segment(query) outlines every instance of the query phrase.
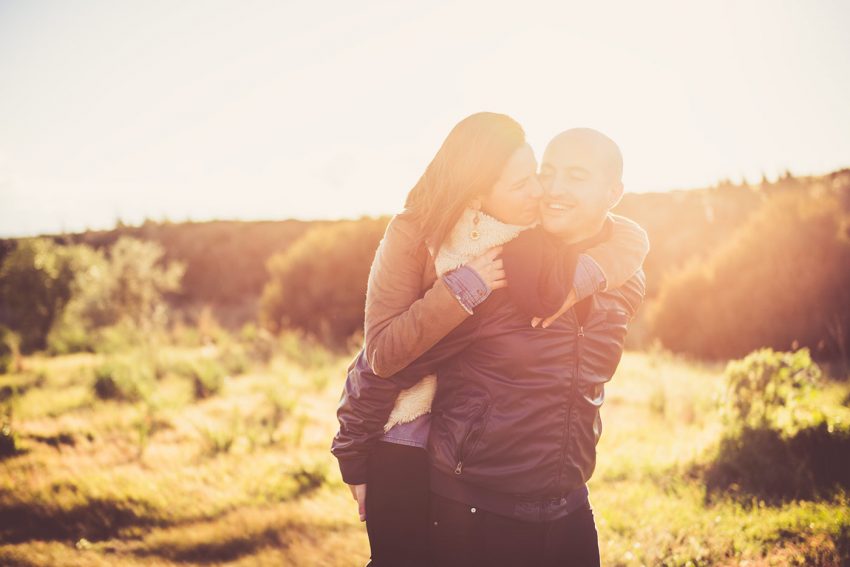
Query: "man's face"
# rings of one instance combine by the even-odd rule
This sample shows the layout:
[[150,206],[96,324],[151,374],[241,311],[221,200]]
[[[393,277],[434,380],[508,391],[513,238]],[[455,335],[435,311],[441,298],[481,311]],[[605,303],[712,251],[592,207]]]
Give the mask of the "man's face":
[[541,219],[544,230],[560,237],[568,242],[576,242],[594,235],[600,229],[609,210],[619,199],[622,192],[622,185],[619,179],[619,172],[613,171],[611,149],[596,139],[579,134],[571,135],[561,134],[549,144],[543,157],[539,176],[544,192],[541,202]]

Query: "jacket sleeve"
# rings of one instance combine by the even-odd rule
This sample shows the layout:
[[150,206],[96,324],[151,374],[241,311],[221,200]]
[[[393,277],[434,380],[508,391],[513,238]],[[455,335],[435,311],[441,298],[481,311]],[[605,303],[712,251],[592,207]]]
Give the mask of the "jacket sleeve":
[[430,350],[402,371],[396,374],[389,380],[378,377],[369,366],[364,350],[360,352],[350,367],[337,410],[337,416],[340,427],[332,442],[331,451],[337,458],[343,480],[348,484],[361,484],[366,482],[367,474],[368,456],[374,444],[383,433],[383,426],[387,421],[400,391],[411,386],[425,376],[434,372],[439,365],[460,352],[474,340],[477,330],[477,319],[471,318],[452,331]]
[[428,262],[434,262],[426,247],[417,223],[411,219],[409,213],[401,213],[392,219],[377,250],[369,275],[366,298],[364,339],[366,360],[376,376],[388,378],[420,356],[470,315],[440,278],[422,295],[423,275]]
[[[579,268],[576,272],[575,286],[577,293],[577,299],[582,299],[593,292],[618,288],[631,278],[642,265],[650,247],[647,233],[640,225],[625,217],[609,212],[609,216],[613,222],[613,230],[611,238],[589,249],[579,257]],[[601,271],[604,278],[600,288],[597,281],[586,282],[581,278],[593,278],[593,270],[582,269],[587,263],[588,255]]]
[[368,455],[375,441],[380,437],[401,387],[397,382],[380,378],[371,371],[365,353],[362,349],[349,369],[337,409],[339,428],[331,444],[331,452],[337,458],[343,480],[348,484],[361,484],[366,483]]
[[612,290],[608,290],[608,293],[615,295],[620,299],[623,306],[630,318],[634,317],[638,309],[643,302],[645,297],[646,287],[646,279],[644,270],[641,268],[621,286]]

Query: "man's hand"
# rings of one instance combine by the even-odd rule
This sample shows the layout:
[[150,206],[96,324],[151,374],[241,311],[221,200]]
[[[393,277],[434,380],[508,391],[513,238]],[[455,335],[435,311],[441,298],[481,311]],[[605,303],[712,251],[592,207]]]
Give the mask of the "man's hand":
[[535,328],[542,323],[542,328],[546,328],[553,322],[576,304],[576,293],[574,288],[572,288],[569,293],[562,307],[554,314],[544,319],[537,317],[533,318],[530,325]]
[[367,485],[365,484],[353,485],[348,485],[354,500],[358,502],[358,506],[360,521],[363,522],[366,520],[366,511],[365,506]]

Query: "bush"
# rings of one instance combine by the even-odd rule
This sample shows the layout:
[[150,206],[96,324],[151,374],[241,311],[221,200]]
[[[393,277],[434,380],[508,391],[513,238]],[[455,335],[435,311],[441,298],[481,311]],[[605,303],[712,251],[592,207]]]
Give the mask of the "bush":
[[247,347],[248,355],[252,360],[266,365],[272,359],[275,349],[275,338],[266,330],[258,327],[253,323],[246,323],[242,328],[240,332],[240,341]]
[[226,372],[220,363],[216,359],[203,358],[192,361],[190,368],[190,375],[192,379],[195,399],[201,399],[206,398],[218,393],[223,386]]
[[775,352],[770,349],[761,349],[740,360],[730,361],[726,368],[727,390],[723,406],[725,431],[713,459],[702,472],[709,498],[716,494],[731,494],[738,497],[755,498],[775,503],[792,499],[829,497],[836,489],[850,488],[850,430],[846,426],[830,424],[826,415],[813,401],[812,396],[822,377],[821,369],[812,361],[808,349],[801,349],[795,352]]
[[153,390],[155,382],[155,371],[154,364],[139,357],[117,357],[109,359],[96,368],[94,372],[95,377],[93,387],[97,397],[104,400],[137,401],[149,398]]
[[279,337],[278,344],[282,357],[289,362],[300,367],[313,370],[331,365],[336,359],[332,352],[324,345],[319,342],[313,337],[298,331],[284,331]]
[[152,336],[152,333],[144,333],[142,329],[136,326],[127,318],[116,324],[94,330],[89,333],[89,350],[103,354],[115,354],[130,351],[142,346],[147,345]]
[[22,352],[31,352],[45,347],[48,333],[71,297],[78,249],[58,246],[47,238],[29,238],[18,241],[16,248],[4,258],[0,268],[0,322],[20,334]]
[[259,315],[264,327],[275,334],[288,327],[303,330],[330,344],[342,345],[348,337],[363,326],[366,286],[372,260],[387,223],[387,219],[362,219],[362,220],[317,227],[298,240],[290,249],[271,258],[268,263],[270,278],[263,291]]
[[13,456],[21,452],[21,450],[17,436],[10,423],[3,421],[5,422],[0,423],[0,460]]
[[150,340],[156,334],[165,330],[167,320],[164,294],[178,290],[184,266],[174,263],[162,265],[164,251],[156,243],[140,241],[124,236],[114,244],[107,254],[80,246],[70,299],[50,331],[47,341],[51,351],[57,353],[80,351],[118,352]]
[[822,420],[822,413],[809,402],[815,387],[822,379],[821,369],[812,360],[808,349],[801,349],[795,352],[778,352],[765,348],[754,352],[742,359],[730,361],[725,370],[727,389],[724,404],[724,412],[727,428],[731,431],[744,427],[755,429],[766,428],[792,433],[804,426]]
[[228,375],[237,376],[244,373],[251,367],[244,347],[240,344],[232,342],[228,342],[218,347],[219,352],[217,359],[219,363]]
[[18,356],[18,348],[19,340],[16,334],[6,327],[0,325],[0,374],[8,372],[12,369]]
[[702,357],[721,359],[737,357],[764,346],[780,349],[808,347],[820,357],[847,357],[850,350],[850,286],[848,280],[850,261],[850,243],[846,235],[850,209],[837,192],[813,186],[769,198],[761,210],[736,232],[706,260],[697,259],[689,266],[667,278],[650,314],[652,332],[669,349]]

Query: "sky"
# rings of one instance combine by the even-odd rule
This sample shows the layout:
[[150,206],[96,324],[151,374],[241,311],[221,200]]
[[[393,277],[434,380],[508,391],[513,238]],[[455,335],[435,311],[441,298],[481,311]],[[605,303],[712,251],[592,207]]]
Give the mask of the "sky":
[[220,1],[0,0],[0,236],[19,236],[103,228],[152,220],[347,218],[396,212],[454,124],[469,114],[484,110],[507,113],[522,124],[538,157],[551,137],[569,127],[594,127],[611,136],[623,150],[625,190],[638,192],[705,187],[723,178],[756,180],[788,170],[798,174],[820,174],[850,165],[850,4],[841,1],[571,2],[470,0],[297,2]]

